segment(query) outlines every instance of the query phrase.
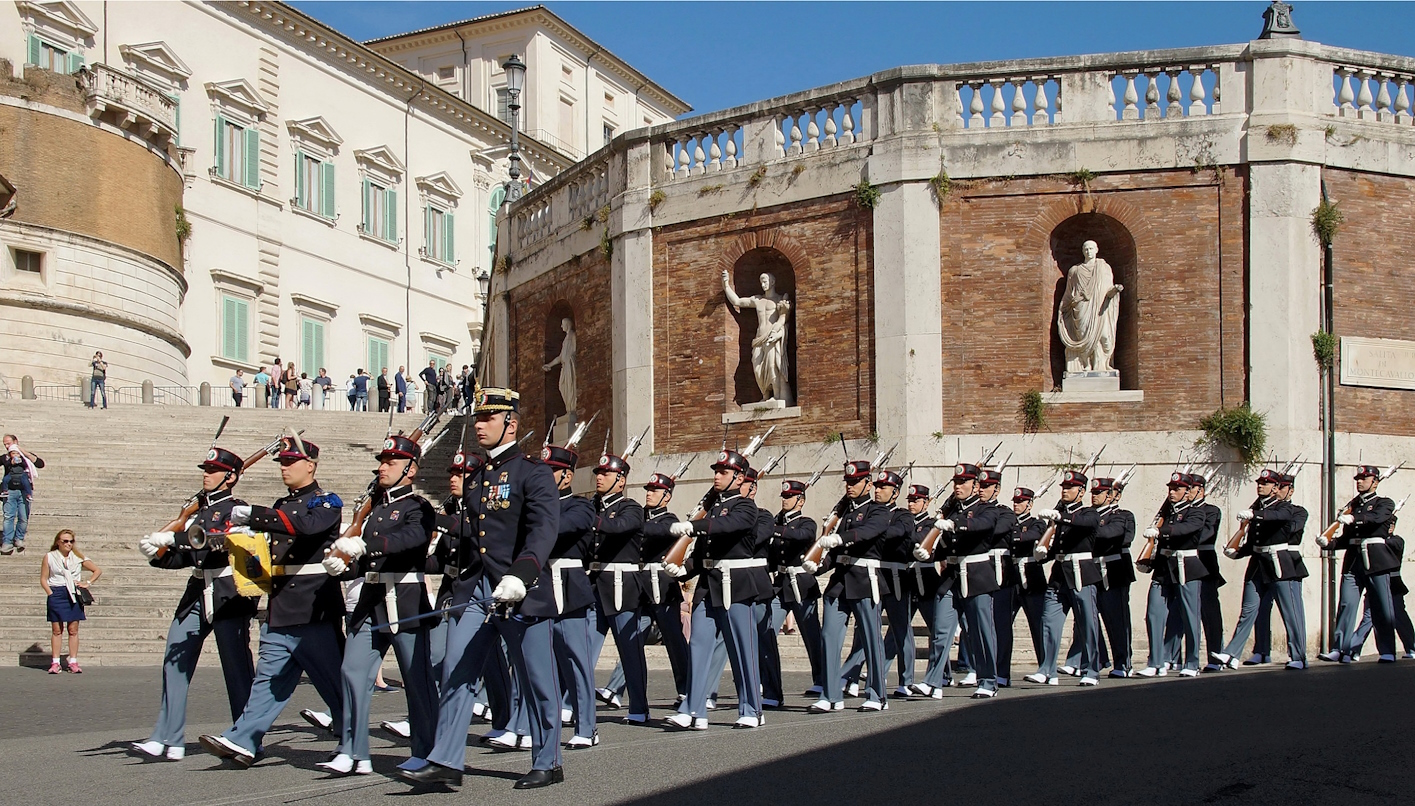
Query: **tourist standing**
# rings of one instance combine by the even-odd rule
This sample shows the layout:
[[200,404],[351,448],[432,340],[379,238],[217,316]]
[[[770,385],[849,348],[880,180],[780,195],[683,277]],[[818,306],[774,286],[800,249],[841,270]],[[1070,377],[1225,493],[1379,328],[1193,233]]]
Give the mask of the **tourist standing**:
[[295,370],[295,366],[293,362],[288,362],[285,370],[282,375],[282,383],[284,398],[284,408],[289,409],[295,408],[296,404],[296,397],[299,385],[299,377]]
[[384,412],[389,411],[391,399],[391,391],[387,373],[387,367],[383,367],[380,374],[376,380],[377,386],[378,412]]
[[360,368],[354,380],[355,400],[355,410],[360,411],[368,411],[368,385],[370,378],[363,368]]
[[[51,645],[51,664],[47,673],[56,674],[61,672],[60,657],[61,636],[68,630],[68,672],[82,673],[78,660],[78,622],[85,620],[83,601],[92,599],[87,592],[90,585],[100,578],[102,571],[90,560],[77,550],[75,533],[67,528],[58,532],[41,565],[40,583],[47,596],[47,620],[52,624]],[[91,576],[87,583],[81,579],[82,570],[88,570]]]
[[3,438],[5,451],[0,466],[3,474],[0,478],[0,496],[4,497],[3,516],[3,541],[0,545],[0,555],[8,555],[14,552],[24,553],[28,520],[38,468],[44,467],[44,459],[21,448],[15,435],[6,433]]
[[103,403],[102,408],[107,409],[106,388],[106,373],[108,366],[107,362],[103,359],[103,355],[100,351],[95,353],[91,363],[92,380],[89,400],[87,406],[95,409],[98,396],[102,396]]
[[405,367],[400,365],[394,379],[394,391],[396,395],[396,404],[398,413],[402,413],[406,411],[407,407],[407,401],[408,383],[405,374]]
[[423,382],[424,386],[423,390],[424,404],[423,409],[425,413],[432,411],[436,404],[438,384],[438,373],[435,360],[430,360],[428,366],[419,373],[419,377]]
[[239,408],[242,404],[246,382],[242,375],[243,371],[237,368],[234,375],[229,380],[228,385],[231,390],[235,406]]
[[328,395],[333,382],[331,378],[328,376],[326,368],[319,368],[318,375],[313,381],[313,385],[318,389],[318,400],[320,404],[318,408],[323,409],[327,406]]
[[298,401],[297,408],[311,409],[312,405],[313,391],[314,385],[313,380],[309,378],[307,373],[300,373],[300,378],[298,384]]
[[267,406],[270,405],[270,396],[269,391],[272,380],[265,367],[261,367],[253,378],[255,388],[255,394],[264,399]]

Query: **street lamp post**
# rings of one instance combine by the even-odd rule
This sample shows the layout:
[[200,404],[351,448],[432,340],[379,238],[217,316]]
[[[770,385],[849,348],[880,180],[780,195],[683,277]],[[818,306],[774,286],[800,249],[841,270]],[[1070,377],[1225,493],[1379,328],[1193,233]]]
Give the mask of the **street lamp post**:
[[520,97],[524,84],[526,66],[514,53],[502,65],[506,75],[507,87],[507,105],[510,116],[511,136],[509,159],[509,180],[505,197],[505,202],[512,202],[520,198],[522,194],[518,132],[518,115],[520,107]]

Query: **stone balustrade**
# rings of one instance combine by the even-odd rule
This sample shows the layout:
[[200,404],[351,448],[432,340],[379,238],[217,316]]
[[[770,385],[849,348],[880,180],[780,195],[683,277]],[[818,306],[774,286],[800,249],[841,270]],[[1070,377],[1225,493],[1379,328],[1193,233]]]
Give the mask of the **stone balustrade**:
[[176,101],[165,93],[135,77],[116,70],[103,63],[96,63],[80,71],[91,116],[96,118],[109,115],[119,127],[132,130],[144,137],[152,137],[162,145],[175,140],[178,130]]
[[1333,114],[1340,117],[1412,125],[1412,95],[1415,91],[1415,73],[1338,63],[1332,66],[1335,95],[1333,102]]

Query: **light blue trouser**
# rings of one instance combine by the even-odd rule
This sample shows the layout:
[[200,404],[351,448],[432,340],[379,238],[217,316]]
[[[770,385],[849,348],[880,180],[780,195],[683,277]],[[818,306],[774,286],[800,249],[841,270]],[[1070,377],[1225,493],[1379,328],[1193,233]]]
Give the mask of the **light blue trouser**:
[[1289,656],[1295,661],[1305,661],[1305,620],[1302,614],[1302,603],[1300,599],[1292,600],[1292,589],[1281,582],[1265,582],[1255,578],[1245,581],[1240,614],[1231,640],[1221,652],[1236,657],[1240,656],[1261,610],[1263,601],[1270,605],[1275,598],[1287,631]]
[[155,726],[149,740],[172,746],[184,746],[184,728],[188,694],[192,676],[207,636],[214,632],[233,721],[239,718],[249,698],[254,677],[254,668],[249,646],[250,617],[221,619],[210,623],[203,620],[199,609],[194,609],[187,616],[173,620],[169,628],[163,666],[163,688],[160,707]]
[[755,603],[734,603],[726,608],[710,606],[704,600],[694,607],[689,645],[692,663],[689,679],[689,695],[678,711],[699,718],[707,718],[706,702],[716,679],[713,674],[713,651],[719,636],[723,639],[733,671],[739,706],[739,716],[761,716],[761,701],[759,664],[760,652],[757,639],[758,612],[762,605]]
[[853,614],[862,637],[865,656],[867,697],[871,702],[884,702],[884,654],[879,607],[871,598],[848,600],[828,596],[823,598],[822,619],[822,630],[824,654],[824,698],[833,703],[843,703],[841,659],[849,616]]
[[232,726],[222,734],[224,738],[253,753],[262,746],[263,738],[292,696],[303,670],[327,706],[332,720],[331,728],[337,736],[342,732],[343,712],[340,691],[338,626],[330,621],[277,628],[261,624],[259,647],[255,676],[245,709]]
[[953,637],[959,627],[956,610],[953,605],[953,591],[950,585],[941,588],[936,595],[921,602],[920,609],[929,630],[929,658],[924,677],[924,684],[934,688],[947,687],[951,682],[952,677],[949,659],[951,654]]
[[408,712],[412,758],[424,758],[431,749],[437,721],[437,693],[430,656],[430,627],[409,628],[405,625],[398,633],[370,630],[371,622],[366,620],[351,628],[347,636],[341,670],[343,695],[346,711],[339,751],[357,760],[369,760],[369,714],[375,680],[387,650],[392,647],[401,673]]
[[[1415,651],[1415,627],[1406,608],[1404,595],[1395,595],[1392,591],[1392,600],[1394,620],[1394,630],[1406,652]],[[1369,597],[1367,597],[1362,620],[1353,634],[1352,643],[1358,653],[1372,631],[1374,622]]]
[[608,619],[625,678],[630,715],[647,715],[649,711],[647,696],[647,669],[639,615],[635,610],[629,610],[609,615]]
[[[1101,623],[1109,641],[1110,655],[1115,671],[1131,671],[1133,662],[1133,632],[1130,605],[1131,582],[1109,588],[1096,587],[1096,602]],[[1099,646],[1099,658],[1100,668],[1110,665],[1107,658],[1107,643],[1101,642]]]
[[1369,576],[1358,569],[1342,575],[1335,631],[1333,635],[1333,647],[1344,654],[1358,654],[1362,642],[1356,642],[1354,633],[1359,616],[1362,612],[1362,593],[1366,593],[1366,600],[1371,608],[1376,647],[1380,655],[1395,655],[1394,614],[1388,574]]
[[994,617],[998,648],[997,663],[997,675],[999,679],[1012,679],[1011,660],[1014,644],[1014,625],[1018,610],[1025,610],[1030,635],[1036,657],[1040,659],[1045,657],[1043,638],[1043,621],[1042,617],[1046,594],[1025,592],[1018,585],[1001,589],[994,594]]
[[[1042,616],[1042,642],[1043,654],[1039,656],[1039,672],[1049,679],[1057,676],[1057,670],[1061,639],[1065,623],[1065,617],[1070,611],[1070,599],[1061,595],[1059,588],[1048,586],[1043,593]],[[1079,653],[1076,660],[1079,664]]]
[[[1084,585],[1079,589],[1059,588],[1054,598],[1048,598],[1045,618],[1044,629],[1050,632],[1049,638],[1044,640],[1044,644],[1059,646],[1066,612],[1073,614],[1073,645],[1074,659],[1068,656],[1067,663],[1078,669],[1083,677],[1098,677],[1099,671],[1103,666],[1102,655],[1103,649],[1100,644],[1096,585]],[[1042,670],[1049,678],[1056,675],[1057,659],[1056,655],[1049,655],[1044,661]]]
[[[465,767],[467,733],[471,718],[474,699],[470,690],[473,683],[493,663],[500,641],[504,639],[515,675],[529,689],[522,698],[529,715],[529,731],[532,741],[533,770],[547,770],[560,766],[559,723],[560,692],[554,652],[551,620],[489,614],[487,604],[470,605],[454,617],[449,628],[434,750],[426,757],[430,761],[456,770]],[[473,594],[473,600],[490,597],[491,584],[484,578]]]
[[5,498],[3,509],[3,546],[7,547],[24,545],[27,533],[31,505],[21,490],[10,490]]
[[[688,689],[688,678],[691,662],[687,640],[683,632],[683,626],[678,602],[648,605],[640,617],[640,631],[647,637],[651,624],[657,624],[670,664],[674,679],[676,692],[679,697],[686,697]],[[616,663],[606,687],[615,694],[622,696],[627,689],[622,663]],[[722,656],[725,669],[725,649]]]
[[[1147,632],[1150,644],[1148,666],[1159,668],[1168,660],[1179,657],[1181,638],[1184,646],[1183,668],[1196,671],[1199,667],[1200,613],[1200,580],[1195,580],[1184,584],[1152,580],[1147,601]],[[1167,626],[1171,618],[1177,622],[1179,628],[1171,632]]]
[[907,591],[901,599],[887,595],[883,597],[883,604],[889,619],[889,626],[884,636],[885,661],[881,676],[886,686],[890,664],[897,658],[899,662],[898,685],[906,688],[914,684],[914,670],[917,650],[913,632],[912,618],[915,611],[914,595]]
[[563,615],[552,621],[555,654],[560,676],[560,681],[574,715],[576,736],[590,739],[596,732],[596,709],[594,691],[594,670],[590,663],[590,634],[594,631],[586,608]]
[[996,654],[997,648],[994,605],[994,594],[990,592],[972,595],[961,600],[962,612],[970,628],[964,633],[964,639],[967,644],[967,654],[972,670],[977,676],[978,688],[996,692]]
[[802,603],[782,601],[780,597],[775,597],[770,604],[770,628],[763,631],[761,639],[763,697],[780,702],[784,700],[784,688],[781,675],[779,650],[777,636],[783,626],[787,612],[795,614],[797,627],[807,653],[812,675],[812,685],[823,688],[822,658],[823,652],[821,627],[818,614],[818,600]]

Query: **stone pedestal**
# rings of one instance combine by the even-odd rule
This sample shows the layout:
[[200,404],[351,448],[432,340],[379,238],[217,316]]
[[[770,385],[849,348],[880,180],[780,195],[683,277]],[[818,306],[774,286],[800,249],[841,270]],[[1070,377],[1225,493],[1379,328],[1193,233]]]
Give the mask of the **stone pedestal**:
[[1117,370],[1101,371],[1064,373],[1062,383],[1062,391],[1066,393],[1075,393],[1116,392],[1120,390],[1120,376]]
[[786,401],[778,399],[767,400],[741,405],[741,410],[745,412],[757,412],[772,411],[787,408]]

